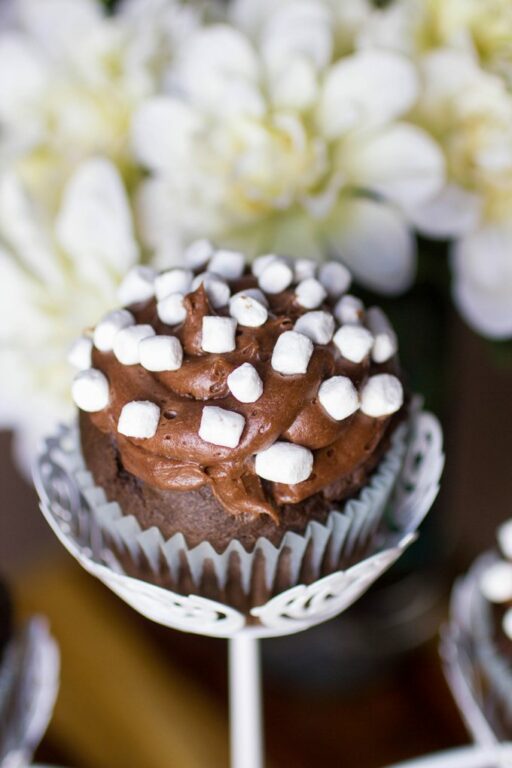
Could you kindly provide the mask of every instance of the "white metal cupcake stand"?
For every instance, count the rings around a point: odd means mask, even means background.
[[[371,555],[347,570],[335,572],[309,585],[300,584],[276,596],[263,605],[253,608],[249,617],[229,606],[195,595],[184,596],[125,575],[111,551],[104,548],[98,534],[91,527],[87,504],[73,476],[72,465],[73,449],[66,447],[66,428],[47,441],[36,468],[35,479],[45,517],[62,543],[86,570],[98,578],[127,603],[144,616],[167,627],[208,636],[228,638],[229,642],[231,768],[261,768],[264,762],[259,641],[264,638],[293,634],[326,621],[346,610],[391,566],[416,538],[416,531],[437,496],[444,460],[441,429],[435,417],[425,412],[418,412],[414,420],[403,469],[396,486],[387,516],[388,524],[382,531]]]

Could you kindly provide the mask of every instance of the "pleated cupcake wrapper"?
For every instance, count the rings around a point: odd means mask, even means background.
[[[441,649],[447,678],[458,706],[475,741],[483,746],[490,746],[502,741],[512,741],[512,662],[501,654],[493,638],[495,629],[490,605],[483,596],[480,589],[481,577],[486,568],[498,559],[495,553],[485,553],[474,564],[467,574],[456,583],[452,594],[450,624],[443,634]]]
[[[50,720],[58,690],[59,666],[59,655],[54,640],[50,637],[45,620],[38,618],[31,620],[24,630],[10,642],[0,665],[0,768],[20,768],[30,764],[32,756],[44,734]]]
[[[236,563],[237,578],[244,594],[249,594],[257,571],[264,574],[266,599],[276,590],[276,584],[283,572],[287,573],[285,588],[295,585],[300,579],[305,583],[315,580],[325,573],[353,562],[375,537],[404,462],[410,425],[405,422],[394,431],[390,447],[367,485],[356,498],[347,502],[341,510],[332,510],[324,524],[310,522],[304,534],[286,533],[281,544],[277,547],[265,538],[258,539],[252,552],[247,552],[236,539],[220,555],[207,540],[192,548],[188,547],[184,536],[178,533],[166,541],[156,527],[142,531],[135,517],[123,514],[118,503],[109,503],[102,488],[95,485],[80,456],[76,463],[75,480],[91,513],[107,559],[114,552],[122,561],[122,569],[136,575],[140,573],[141,564],[151,581],[151,573],[157,582],[181,592],[179,585],[185,569],[199,594],[206,572],[213,573],[220,591],[228,587],[233,575],[233,563]]]

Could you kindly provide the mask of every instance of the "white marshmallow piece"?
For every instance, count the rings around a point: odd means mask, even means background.
[[[258,327],[264,324],[268,317],[268,312],[265,305],[255,298],[242,291],[236,294],[231,298],[229,303],[230,313],[242,326],[254,327]]]
[[[268,308],[269,303],[267,298],[263,292],[258,288],[246,288],[241,291],[235,294],[234,293],[232,298],[240,295],[249,296]]]
[[[499,526],[497,533],[497,537],[500,548],[504,555],[508,558],[512,560],[512,518]]]
[[[213,273],[203,272],[195,277],[192,283],[192,290],[197,290],[201,284],[203,284],[209,300],[214,309],[225,306],[228,304],[231,293],[229,286],[221,277]]]
[[[91,368],[92,362],[92,356],[93,342],[91,338],[87,336],[80,336],[74,341],[69,350],[67,358],[69,363],[78,370],[85,370]]]
[[[314,278],[307,278],[299,283],[295,290],[296,300],[299,305],[308,309],[314,309],[321,305],[327,296],[327,292],[320,282]]]
[[[160,408],[154,403],[150,401],[131,401],[123,406],[118,423],[118,432],[128,437],[143,439],[147,439],[152,437],[156,434],[160,417]]]
[[[367,415],[373,417],[379,417],[391,415],[399,410],[403,404],[404,396],[402,385],[398,378],[390,374],[379,374],[369,378],[366,383],[361,393],[361,411]]]
[[[306,374],[309,362],[314,350],[313,343],[308,337],[301,333],[294,331],[287,331],[280,335],[274,347],[271,362],[272,368],[279,373],[291,375],[296,374]]]
[[[208,272],[213,272],[222,277],[228,280],[235,280],[241,277],[244,271],[245,263],[245,258],[243,254],[239,252],[228,250],[219,250],[214,253],[209,262],[208,267]]]
[[[293,281],[293,271],[290,265],[283,260],[276,257],[264,269],[261,273],[258,279],[259,286],[265,293],[275,294],[279,293],[287,289]]]
[[[334,336],[334,342],[338,348],[343,357],[354,363],[361,363],[370,352],[373,346],[374,340],[373,336],[369,330],[361,326],[355,325],[344,325],[338,330]]]
[[[135,324],[135,317],[127,310],[121,309],[112,311],[103,317],[94,330],[93,339],[95,347],[103,352],[107,352],[112,351],[115,337],[120,330]]]
[[[216,353],[222,353],[234,351],[236,347],[236,343],[235,334],[237,326],[236,320],[230,317],[204,316],[202,323],[202,348],[205,352]]]
[[[315,277],[316,273],[317,264],[314,260],[302,258],[294,261],[293,265],[294,269],[295,282],[299,283],[304,280]]]
[[[334,308],[334,315],[340,324],[351,324],[355,325],[360,323],[364,310],[364,304],[360,299],[350,294],[346,294],[339,299]]]
[[[130,305],[147,301],[154,296],[154,283],[156,276],[156,271],[149,267],[145,266],[137,266],[130,270],[121,283],[118,289],[118,298],[121,304],[126,305]]]
[[[482,574],[480,580],[480,590],[484,597],[491,602],[496,603],[501,603],[506,602],[512,599],[512,564],[502,561],[491,564]]]
[[[265,254],[267,255],[262,255],[254,259],[251,266],[251,270],[253,275],[257,278],[261,277],[260,276],[267,267],[271,263],[279,259],[275,254]]]
[[[185,294],[190,291],[194,275],[192,271],[187,269],[177,268],[162,273],[157,276],[154,283],[156,297],[158,301],[161,301],[170,295],[178,293]]]
[[[184,254],[184,259],[188,267],[194,270],[201,268],[209,261],[214,252],[214,248],[210,241],[203,239],[195,241],[189,245]]]
[[[372,350],[372,359],[378,364],[386,362],[396,354],[398,349],[398,340],[396,334],[384,312],[379,307],[373,307],[367,310],[366,321],[368,326],[374,337],[374,342]]]
[[[313,453],[305,447],[286,442],[278,441],[269,448],[255,455],[255,472],[262,478],[274,482],[293,485],[307,480],[311,474],[314,460]]]
[[[319,310],[305,313],[295,322],[294,330],[308,337],[312,341],[317,344],[328,344],[331,340],[334,334],[335,324],[333,316],[328,312]]]
[[[353,383],[348,377],[342,376],[333,376],[322,383],[318,392],[318,398],[320,403],[330,417],[338,421],[346,419],[358,410],[360,405],[359,394]]]
[[[139,345],[139,349],[140,363],[146,370],[154,372],[173,371],[177,370],[181,367],[183,360],[183,350],[180,341],[175,336],[159,335],[148,337],[142,340]]]
[[[82,411],[91,412],[97,412],[102,410],[109,404],[109,383],[105,375],[100,371],[96,369],[88,369],[78,373],[74,379],[72,386],[72,396],[75,403]]]
[[[140,363],[140,358],[139,345],[142,340],[148,337],[156,335],[154,329],[149,325],[144,325],[133,325],[119,331],[114,340],[113,350],[115,355],[119,362],[125,365],[134,365]]]
[[[227,384],[230,391],[237,400],[244,403],[252,403],[257,401],[263,392],[263,383],[259,375],[254,366],[249,363],[245,363],[233,370],[227,378]]]
[[[215,406],[204,406],[202,413],[201,422],[199,430],[199,436],[206,442],[225,447],[234,448],[238,446],[245,424],[245,418],[240,414]]]
[[[504,632],[508,638],[512,639],[512,609],[508,609],[505,614],[502,621],[502,627]]]
[[[341,263],[334,261],[329,261],[320,266],[318,277],[321,283],[326,290],[330,298],[336,298],[347,292],[350,287],[352,280],[351,272]]]
[[[176,293],[170,295],[158,302],[157,307],[158,318],[167,325],[175,325],[184,321],[186,317],[186,309],[184,303],[184,297],[182,293]]]

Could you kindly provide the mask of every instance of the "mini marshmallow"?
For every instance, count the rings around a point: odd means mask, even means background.
[[[268,264],[261,273],[258,279],[258,283],[260,288],[267,293],[274,294],[284,291],[293,281],[293,269],[283,260],[276,258]]]
[[[184,303],[184,297],[182,293],[176,293],[170,295],[157,303],[157,311],[159,319],[164,323],[168,325],[175,325],[184,321],[187,315]]]
[[[202,322],[202,349],[207,352],[216,353],[221,353],[234,351],[236,347],[235,335],[237,324],[236,320],[230,317],[204,316]]]
[[[508,638],[512,639],[512,609],[508,609],[505,614],[502,621],[502,627],[504,632]]]
[[[120,310],[115,310],[107,314],[103,318],[94,330],[93,339],[95,347],[103,352],[107,352],[112,351],[115,336],[121,330],[135,324],[135,318],[128,310],[122,309]]]
[[[203,267],[210,259],[214,252],[213,245],[207,239],[200,239],[190,244],[184,254],[184,259],[187,265],[192,269],[197,269]]]
[[[246,288],[233,295],[234,296],[231,298],[242,295],[245,296],[249,296],[253,298],[262,304],[266,307],[268,307],[268,302],[267,298],[263,292],[258,288]]]
[[[228,304],[231,293],[229,286],[220,276],[210,272],[203,272],[195,277],[192,283],[192,290],[196,290],[203,283],[209,300],[214,308],[222,307]]]
[[[361,411],[367,415],[373,417],[378,417],[391,415],[400,409],[403,404],[404,397],[402,384],[397,377],[389,374],[379,374],[369,378],[364,387],[361,394]]]
[[[340,324],[360,324],[364,309],[364,304],[360,299],[350,294],[346,294],[339,299],[334,309],[334,315]]]
[[[123,435],[134,438],[145,439],[153,437],[156,434],[160,417],[160,409],[155,403],[148,401],[131,401],[124,405],[121,411],[118,423],[118,432]]]
[[[334,334],[335,324],[333,316],[328,312],[319,310],[306,313],[297,319],[294,330],[306,336],[315,343],[320,344],[328,344],[331,340]]]
[[[119,362],[125,365],[132,365],[140,363],[139,342],[146,338],[155,335],[154,329],[149,325],[141,325],[130,326],[118,332],[114,340],[113,349],[115,355]]]
[[[372,359],[377,363],[383,363],[387,361],[396,354],[398,347],[398,342],[396,334],[384,312],[379,307],[372,307],[367,311],[366,320],[368,326],[374,337],[374,342],[372,350]]]
[[[201,422],[199,430],[199,436],[206,442],[225,447],[234,448],[238,446],[245,424],[245,418],[240,414],[215,406],[204,406],[202,413]]]
[[[353,383],[348,377],[342,376],[333,376],[322,383],[318,392],[318,398],[320,403],[327,413],[335,420],[340,421],[347,418],[359,409],[359,395]]]
[[[91,338],[87,336],[80,336],[74,341],[69,350],[67,358],[69,363],[78,370],[85,370],[91,367],[92,363],[92,356],[93,342]]]
[[[274,347],[271,361],[272,369],[283,374],[305,374],[314,349],[312,341],[304,334],[294,331],[287,331],[280,335]]]
[[[338,330],[334,336],[334,342],[343,356],[348,360],[354,363],[361,363],[370,352],[373,346],[374,341],[373,336],[369,330],[361,326],[355,325],[344,325]]]
[[[319,273],[319,279],[322,284],[331,298],[336,298],[347,291],[351,285],[352,279],[351,274],[347,268],[341,263],[334,261],[329,261],[320,266]]]
[[[229,306],[231,316],[235,318],[242,326],[254,327],[258,327],[264,324],[268,317],[268,312],[265,306],[259,301],[243,291],[238,293],[230,299]]]
[[[156,297],[158,301],[161,301],[170,295],[178,293],[185,294],[190,291],[194,275],[192,271],[187,269],[177,268],[162,273],[157,276],[154,283]]]
[[[252,403],[258,400],[263,392],[263,384],[259,375],[254,366],[249,363],[245,363],[233,370],[227,378],[228,388],[235,398],[241,402],[246,403]]]
[[[299,283],[295,290],[296,300],[299,305],[308,309],[314,309],[321,305],[327,296],[327,292],[320,282],[314,278],[307,278]]]
[[[293,265],[294,267],[294,272],[295,282],[299,283],[304,280],[315,277],[316,273],[317,264],[314,260],[302,258],[294,261]]]
[[[251,270],[253,275],[257,278],[261,277],[260,276],[267,267],[271,263],[279,259],[275,254],[267,254],[258,257],[254,259],[251,266]]]
[[[499,526],[497,533],[498,542],[502,552],[508,558],[512,559],[512,518]]]
[[[158,335],[148,337],[142,340],[139,345],[139,349],[140,363],[146,370],[156,372],[177,370],[181,367],[183,359],[183,350],[179,339],[173,336]]]
[[[307,480],[312,473],[314,457],[312,451],[300,445],[279,441],[269,448],[255,455],[255,472],[262,478],[274,482],[292,485]]]
[[[126,305],[134,304],[146,301],[150,299],[154,296],[154,284],[156,273],[152,268],[145,266],[137,266],[130,270],[121,283],[118,290],[118,298],[121,304]]]
[[[239,252],[228,250],[219,250],[214,253],[209,262],[207,271],[216,273],[216,274],[229,280],[235,280],[241,277],[244,271],[245,262],[245,258],[243,254]]]
[[[106,377],[101,371],[91,368],[80,372],[76,375],[72,384],[72,396],[75,403],[82,411],[91,412],[97,412],[102,410],[109,404],[109,383]]]
[[[505,562],[496,562],[489,566],[482,574],[480,580],[480,589],[485,598],[491,602],[496,603],[501,603],[506,602],[512,599],[512,564]]]

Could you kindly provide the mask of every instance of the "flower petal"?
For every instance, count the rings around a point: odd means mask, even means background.
[[[97,282],[103,280],[105,275],[120,277],[138,259],[138,249],[133,233],[130,209],[122,181],[116,168],[108,161],[99,158],[86,161],[77,170],[66,187],[60,212],[55,223],[58,242],[72,259],[78,274],[84,278]]]
[[[263,58],[270,65],[281,65],[297,57],[306,60],[318,70],[326,66],[331,58],[333,46],[332,19],[327,7],[320,3],[310,0],[294,0],[273,10],[263,28],[261,35],[260,46]]]
[[[487,226],[455,243],[452,253],[452,264],[454,272],[453,294],[455,301],[466,320],[477,332],[493,338],[512,338],[512,228],[503,226]]]
[[[415,240],[411,231],[401,213],[392,207],[370,199],[358,198],[346,198],[341,201],[337,211],[331,216],[326,232],[327,243],[332,253],[342,261],[352,272],[356,280],[368,288],[387,295],[399,294],[409,288],[415,277],[416,263]]]
[[[152,170],[158,170],[176,173],[190,156],[192,142],[199,122],[194,111],[186,104],[170,97],[161,96],[150,99],[144,103],[134,115],[132,126],[132,140],[136,156],[143,165]]]
[[[339,61],[327,74],[319,107],[318,119],[320,127],[328,138],[335,138],[354,128],[367,128],[385,124],[405,113],[414,103],[418,94],[418,78],[413,66],[403,55],[382,51],[360,51]]]
[[[74,52],[78,41],[97,27],[102,18],[101,4],[92,0],[35,0],[19,0],[19,17],[23,26],[34,40],[52,57]]]
[[[304,110],[310,107],[315,101],[317,94],[317,80],[314,68],[308,60],[303,58],[294,58],[289,61],[280,65],[274,65],[268,85],[271,99],[274,106],[281,109]]]
[[[414,126],[403,123],[393,125],[369,137],[365,135],[354,136],[344,149],[343,158],[343,166],[349,179],[353,185],[368,189],[410,209],[426,201],[439,191],[444,181],[444,158],[437,144],[422,130]]]
[[[480,219],[482,207],[482,201],[478,195],[474,194],[455,184],[447,183],[440,192],[431,199],[416,207],[412,211],[408,211],[408,217],[420,233],[433,238],[445,239],[462,236],[474,230]]]
[[[24,111],[39,97],[46,82],[47,72],[44,60],[35,47],[27,39],[16,33],[4,33],[0,39],[0,118],[8,124],[10,120],[24,116]]]

